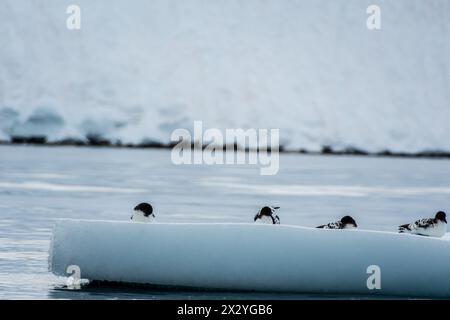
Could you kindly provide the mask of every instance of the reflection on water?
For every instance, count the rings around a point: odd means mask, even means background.
[[[65,287],[65,279],[54,276],[48,272],[47,262],[50,237],[55,219],[64,218],[127,220],[133,207],[139,202],[150,201],[160,222],[249,222],[258,208],[265,204],[281,206],[279,214],[283,224],[314,226],[338,219],[345,214],[352,214],[363,229],[395,231],[397,225],[426,216],[431,216],[439,209],[450,211],[450,161],[438,160],[290,155],[280,155],[280,172],[274,176],[260,176],[258,166],[174,166],[170,160],[170,152],[166,150],[144,150],[76,148],[19,147],[0,146],[0,298],[15,299],[23,298],[102,299],[128,298],[139,299],[274,299],[343,298],[330,295],[219,292],[188,290],[171,290],[151,287],[139,288],[133,287],[89,286],[79,290],[69,290]],[[366,298],[348,296],[344,298]]]

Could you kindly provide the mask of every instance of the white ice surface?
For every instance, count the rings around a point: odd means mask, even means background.
[[[450,297],[450,239],[448,235],[441,239],[385,232],[357,230],[326,230],[284,225],[232,224],[171,224],[163,223],[151,224],[107,221],[61,220],[55,226],[49,260],[51,271],[57,275],[64,275],[68,265],[78,265],[81,270],[81,277],[92,280],[100,280],[220,289],[292,292],[341,293],[396,295],[418,297]],[[381,267],[381,290],[368,290],[366,283],[368,277],[367,268],[370,264]]]
[[[36,1],[1,0],[0,8],[0,139],[7,139],[12,135],[45,135],[52,139],[98,134],[110,139],[137,143],[147,139],[168,143],[174,128],[191,128],[194,120],[204,120],[204,128],[280,128],[281,143],[288,148],[318,150],[326,144],[338,149],[355,147],[372,151],[387,149],[394,151],[450,150],[449,108],[450,2],[445,0],[416,0],[376,1],[381,9],[381,30],[369,31],[366,26],[367,8],[374,1],[364,0],[269,1],[249,0],[207,1],[195,0],[75,1],[81,8],[81,31],[71,31],[66,28],[66,9],[72,2],[56,0]]]

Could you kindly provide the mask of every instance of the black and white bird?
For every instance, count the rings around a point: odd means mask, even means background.
[[[413,223],[403,225],[399,226],[399,233],[407,233],[425,236],[437,237],[441,237],[445,235],[447,229],[447,225],[446,214],[442,211],[436,212],[435,218],[430,218],[422,219],[418,220]]]
[[[270,224],[280,224],[280,219],[276,213],[275,214],[275,210],[277,210],[281,207],[264,206],[264,207],[260,209],[258,213],[255,215],[254,220],[255,223]]]
[[[154,221],[155,217],[152,206],[150,204],[146,203],[141,203],[134,208],[134,212],[132,216],[131,215],[131,220],[134,222],[149,222]]]
[[[315,228],[330,229],[352,229],[357,228],[357,225],[354,219],[350,216],[344,216],[340,221],[334,222],[329,223],[324,225],[321,225]]]

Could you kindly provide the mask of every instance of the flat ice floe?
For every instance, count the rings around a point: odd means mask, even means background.
[[[50,249],[49,266],[54,274],[65,277],[68,266],[73,265],[80,267],[82,279],[213,289],[283,292],[302,292],[423,297],[450,297],[450,238],[448,234],[442,239],[394,233],[362,230],[322,230],[297,226],[275,225],[202,223],[160,223],[150,224],[108,221],[60,220],[56,224]],[[367,283],[372,274],[368,270],[372,270],[379,267],[380,289],[369,289]]]

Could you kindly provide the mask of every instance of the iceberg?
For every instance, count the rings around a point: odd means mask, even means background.
[[[176,287],[184,287],[217,290],[276,292],[298,292],[423,297],[450,297],[450,240],[447,236],[443,238],[432,238],[386,232],[362,230],[327,230],[287,225],[267,225],[232,223],[134,223],[117,221],[61,220],[56,223],[50,248],[49,267],[55,275],[66,276],[69,266],[78,266],[83,279]],[[380,288],[373,289],[368,284],[372,275],[369,271],[379,268]]]

